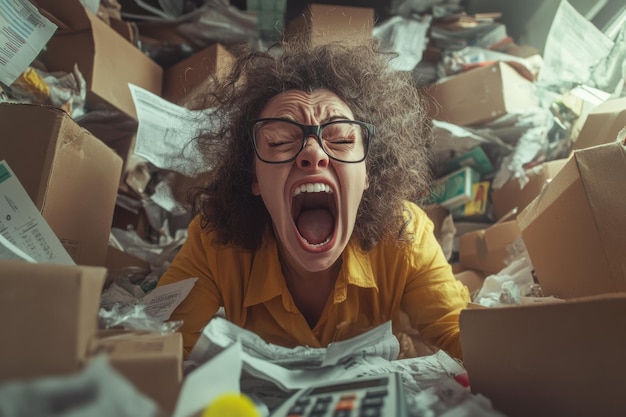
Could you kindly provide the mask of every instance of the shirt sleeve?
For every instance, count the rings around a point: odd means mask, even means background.
[[[424,211],[412,204],[408,211],[412,219],[410,224],[413,234],[413,240],[407,248],[407,258],[410,262],[406,285],[402,299],[402,309],[408,315],[412,325],[419,331],[422,338],[447,352],[452,356],[462,359],[462,354],[460,342],[459,316],[462,309],[466,308],[470,299],[469,290],[459,281],[455,277],[434,234],[433,224]]]
[[[183,324],[178,331],[182,333],[183,340],[184,356],[187,358],[205,326],[213,316],[222,304],[217,285],[214,279],[214,273],[209,266],[208,253],[211,249],[208,245],[210,237],[201,228],[197,218],[189,224],[187,239],[169,267],[159,280],[158,286],[174,283],[185,279],[194,277],[199,278],[188,295],[175,310],[169,320],[181,320]]]

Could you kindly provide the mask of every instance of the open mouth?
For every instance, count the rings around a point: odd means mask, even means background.
[[[310,246],[314,248],[319,248],[330,242],[334,234],[335,229],[336,207],[335,195],[332,190],[327,184],[319,183],[306,183],[301,185],[295,189],[292,202],[292,216],[297,229],[303,240]]]

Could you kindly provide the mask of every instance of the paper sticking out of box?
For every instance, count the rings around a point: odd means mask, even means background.
[[[2,1],[2,8],[3,12],[0,16],[0,28],[4,28],[0,33],[0,44],[4,46],[0,50],[0,82],[10,86],[28,67],[35,59],[57,29],[56,25],[47,19],[27,0],[19,0],[17,1]]]
[[[19,252],[11,251],[24,260],[20,252],[27,254],[27,260],[65,265],[75,265],[75,263],[39,211],[11,169],[6,161],[0,161],[0,214],[0,232],[5,240],[17,248]]]

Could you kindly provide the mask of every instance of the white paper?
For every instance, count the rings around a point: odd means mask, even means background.
[[[231,344],[237,341],[241,342],[245,353],[253,357],[289,368],[316,368],[322,366],[334,365],[347,358],[357,355],[381,356],[388,360],[397,358],[399,351],[399,343],[392,333],[390,321],[382,324],[354,338],[330,344],[328,348],[313,348],[306,346],[298,346],[294,348],[290,348],[268,343],[256,334],[240,327],[222,317],[216,316],[205,327],[198,341],[192,350],[189,360],[197,364],[201,364]]]
[[[174,171],[191,176],[202,166],[201,157],[195,146],[190,144],[198,132],[197,119],[206,112],[200,111],[193,111],[172,103],[136,85],[129,84],[138,119],[138,128],[134,152],[159,168]],[[206,168],[199,171],[206,171]]]
[[[11,260],[20,260],[35,263],[37,262],[34,259],[17,247],[9,241],[0,233],[0,259]]]
[[[379,39],[391,50],[399,55],[390,61],[390,67],[395,70],[404,71],[411,71],[421,61],[428,39],[427,32],[430,27],[432,18],[429,16],[423,16],[420,21],[413,18],[406,18],[399,16],[395,16],[373,28],[373,36]]]
[[[195,284],[198,278],[189,278],[178,282],[157,287],[151,291],[139,301],[146,306],[146,312],[152,316],[161,320],[165,321],[169,319],[172,313],[176,308],[187,296]]]
[[[548,35],[544,49],[544,63],[538,77],[538,84],[559,85],[563,83],[587,83],[591,74],[591,67],[608,54],[613,46],[613,42],[590,22],[577,12],[578,11],[565,0],[562,0],[556,13]]]
[[[211,360],[198,367],[186,376],[172,417],[188,417],[196,415],[200,412],[211,402],[222,394],[240,392],[240,379],[242,367],[242,348],[240,343],[235,343],[229,347]]]
[[[11,169],[6,161],[0,161],[0,233],[10,242],[37,262],[47,262],[66,265],[75,265],[75,263],[45,220]]]
[[[27,0],[0,0],[0,82],[10,85],[23,73],[34,60],[52,36],[58,27],[40,14],[37,8]]]

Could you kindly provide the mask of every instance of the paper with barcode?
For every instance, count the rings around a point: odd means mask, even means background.
[[[141,303],[145,305],[145,311],[151,316],[163,321],[168,320],[175,309],[186,297],[189,293],[197,280],[197,278],[189,278],[178,282],[157,287],[141,299]]]
[[[159,168],[174,171],[191,176],[198,170],[203,171],[201,157],[192,140],[198,135],[198,120],[205,111],[193,111],[170,102],[140,87],[129,83],[130,92],[134,102],[138,121],[138,127],[134,152]]]
[[[28,67],[34,60],[52,36],[58,27],[41,15],[37,8],[28,0],[0,0],[0,82],[10,86]]]
[[[15,260],[14,256],[22,253],[26,254],[28,258],[20,257],[26,260],[40,262],[46,262],[65,265],[75,265],[75,263],[39,211],[15,174],[11,169],[6,161],[0,161],[0,233],[11,245],[3,245],[8,251],[1,251]],[[14,246],[19,251],[11,250]]]

